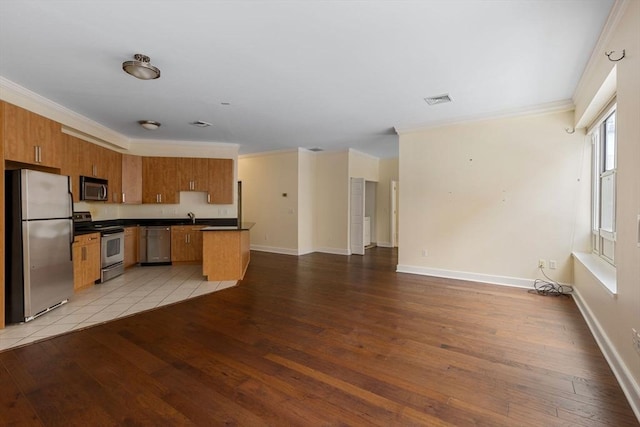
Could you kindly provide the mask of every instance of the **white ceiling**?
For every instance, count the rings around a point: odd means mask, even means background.
[[[239,143],[241,154],[300,147],[330,150],[349,147],[383,158],[397,156],[397,138],[392,127],[422,126],[537,107],[571,98],[613,4],[613,0],[508,0],[338,1],[84,0],[0,0],[0,76],[133,139],[157,139]],[[125,74],[120,67],[136,53],[147,54],[163,74],[159,80],[142,81]],[[423,97],[450,93],[454,103],[428,106]],[[136,123],[143,118],[162,122],[161,128],[151,134]],[[199,119],[214,125],[203,129],[188,124]]]

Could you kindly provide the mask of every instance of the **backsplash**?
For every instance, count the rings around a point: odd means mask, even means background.
[[[180,204],[152,204],[130,205],[112,204],[100,202],[82,202],[74,203],[74,211],[90,211],[94,221],[99,221],[124,218],[188,218],[187,212],[193,212],[197,218],[236,218],[237,214],[237,210],[236,205],[213,205],[207,204],[206,192],[180,192]]]

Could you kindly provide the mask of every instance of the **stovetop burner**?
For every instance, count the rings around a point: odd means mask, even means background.
[[[103,235],[107,235],[122,232],[124,232],[124,227],[116,225],[111,225],[93,224],[91,214],[89,211],[81,211],[79,212],[74,212],[73,215],[74,226],[76,231],[85,232],[99,232]]]

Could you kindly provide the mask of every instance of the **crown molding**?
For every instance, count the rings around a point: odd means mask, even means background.
[[[581,93],[584,89],[584,85],[587,84],[587,77],[591,75],[592,71],[606,51],[614,32],[629,6],[633,0],[616,0],[609,14],[599,38],[595,45],[590,57],[584,69],[580,79],[574,91],[573,98],[575,100],[577,94]]]
[[[572,100],[562,100],[533,106],[516,108],[483,114],[466,116],[448,120],[437,121],[430,123],[402,125],[393,127],[398,135],[429,130],[435,128],[481,121],[536,115],[548,114],[575,110],[575,106]]]
[[[68,130],[73,129],[78,136],[84,139],[90,138],[92,142],[127,150],[131,144],[131,140],[125,136],[44,97],[5,78],[0,75],[0,99],[60,123],[64,127]]]

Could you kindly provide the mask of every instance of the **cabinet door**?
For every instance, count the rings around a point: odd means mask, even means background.
[[[177,158],[177,168],[179,191],[208,191],[208,166],[209,166],[207,158]]]
[[[101,273],[101,256],[100,239],[98,234],[97,241],[87,244],[87,277],[88,281],[92,283],[100,279]]]
[[[36,114],[30,112],[29,123],[30,133],[29,138],[33,145],[39,145],[39,159],[38,163],[44,166],[59,168],[62,164],[61,141],[62,134],[60,124],[54,121]]]
[[[108,181],[110,203],[122,203],[122,154],[112,150],[104,149],[104,159],[102,162],[106,170],[106,178]]]
[[[142,204],[142,157],[133,155],[123,154],[122,157],[122,195],[121,200],[123,204]]]
[[[76,242],[74,242],[72,246],[73,265],[74,285],[74,290],[76,291],[85,287],[84,277],[84,266],[86,254],[86,245]]]
[[[62,134],[60,124],[51,120],[9,103],[4,103],[4,149],[5,159],[23,163],[34,164],[57,168],[61,166],[61,157],[60,140]]]
[[[76,157],[77,168],[79,176],[88,176],[97,177],[95,161],[95,157],[97,156],[97,147],[93,144],[75,137],[72,137],[77,150]]]
[[[154,203],[175,204],[179,203],[178,189],[176,181],[177,179],[177,174],[176,170],[177,162],[176,158],[166,157],[144,157],[142,162],[143,166],[143,203]]]
[[[79,185],[80,167],[79,161],[80,145],[81,140],[66,134],[62,134],[61,141],[61,149],[65,156],[65,160],[61,166],[61,174],[70,176],[71,190],[73,197],[73,201],[77,203],[80,201],[80,189]]]
[[[126,268],[135,265],[138,261],[138,227],[125,227],[124,248],[124,267]]]
[[[179,191],[192,191],[193,181],[193,158],[177,158],[176,163],[177,169],[177,173],[178,187]]]
[[[188,229],[184,226],[171,226],[171,262],[178,262],[189,261]]]
[[[75,237],[72,247],[73,256],[74,286],[74,290],[82,289],[92,285],[100,278],[100,236],[99,232]]]
[[[233,204],[234,181],[233,168],[233,159],[208,159],[209,176],[208,185],[208,203],[213,204]]]

